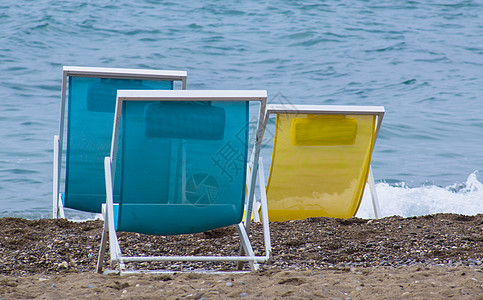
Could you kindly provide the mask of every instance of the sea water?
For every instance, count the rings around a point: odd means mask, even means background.
[[[481,1],[271,1],[169,1],[133,0],[114,1],[2,0],[0,8],[0,217],[12,216],[32,218],[49,217],[51,212],[53,135],[58,133],[62,65],[187,70],[189,89],[267,89],[270,103],[353,105],[384,105],[386,113],[373,156],[373,170],[383,216],[396,215],[409,216],[446,212],[474,214],[483,212],[483,189],[478,174],[483,168],[483,100],[483,25],[482,21],[483,5]],[[373,216],[370,198],[365,194],[358,216],[369,218]],[[262,154],[268,172],[271,142],[269,137],[264,142]],[[71,213],[72,217],[85,218],[83,214]]]

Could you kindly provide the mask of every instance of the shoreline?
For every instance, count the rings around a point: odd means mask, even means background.
[[[374,220],[353,218],[347,219],[313,218],[299,221],[273,222],[270,226],[273,254],[271,264],[261,264],[261,271],[242,274],[203,274],[178,272],[196,269],[235,270],[235,263],[138,263],[137,268],[161,268],[177,272],[173,275],[103,275],[94,273],[103,221],[71,222],[67,220],[0,218],[0,296],[5,299],[28,298],[91,298],[160,298],[215,299],[228,297],[254,299],[262,297],[267,299],[290,298],[313,298],[322,297],[346,299],[389,298],[432,298],[483,299],[483,214],[471,216],[452,214],[436,214],[411,218],[391,217]],[[178,255],[211,253],[236,254],[239,244],[235,229],[229,227],[193,235],[160,237],[130,233],[118,233],[123,253],[139,253],[149,255]],[[262,243],[261,224],[253,224],[251,238],[255,251],[263,251]]]

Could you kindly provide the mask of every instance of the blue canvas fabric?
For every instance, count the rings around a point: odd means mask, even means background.
[[[117,89],[173,89],[173,81],[165,81],[121,79],[77,77],[69,77],[69,78],[68,101],[67,140],[66,153],[66,168],[64,206],[68,208],[97,213],[101,213],[101,204],[105,202],[106,197],[103,159],[109,155],[112,135]],[[119,193],[119,186],[114,186],[114,201],[117,201]]]
[[[119,212],[117,230],[150,234],[167,235],[199,232],[239,223],[242,219],[245,196],[246,169],[248,145],[248,101],[176,102],[149,102],[127,101],[123,105],[120,130],[120,141],[114,178],[120,182]]]

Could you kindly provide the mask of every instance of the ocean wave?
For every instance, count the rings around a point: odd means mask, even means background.
[[[478,170],[468,176],[466,182],[459,184],[454,184],[446,187],[442,187],[434,185],[415,187],[408,187],[405,183],[401,182],[391,184],[387,183],[380,183],[376,184],[376,189],[378,196],[382,217],[397,215],[404,217],[419,216],[440,213],[452,213],[468,215],[474,215],[479,213],[483,213],[483,207],[482,203],[483,195],[483,185],[478,179]],[[363,218],[374,218],[374,214],[370,195],[366,189],[360,208],[356,216]]]

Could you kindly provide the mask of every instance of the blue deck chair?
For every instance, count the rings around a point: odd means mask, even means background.
[[[186,86],[186,71],[172,71],[129,69],[74,67],[64,65],[63,71],[60,127],[59,134],[54,137],[53,219],[58,217],[65,218],[64,207],[86,212],[101,213],[101,203],[105,202],[105,191],[103,161],[104,157],[109,154],[117,89],[173,89],[174,81],[180,81],[184,90]],[[64,132],[66,132],[66,139],[64,142]],[[117,188],[115,193],[117,198],[118,192]]]
[[[277,116],[274,132],[274,143],[269,178],[265,188],[265,180],[260,180],[261,198],[268,203],[268,217],[270,221],[281,221],[321,217],[351,218],[356,214],[367,182],[370,188],[375,217],[379,217],[379,207],[371,167],[371,157],[385,111],[383,106],[340,106],[318,105],[268,105],[264,119],[264,132],[271,114]],[[263,165],[259,169],[259,178],[263,178]],[[256,222],[259,215],[253,214]]]
[[[255,256],[249,240],[246,225],[242,222],[245,212],[250,216],[253,199],[258,164],[253,165],[254,171],[247,180],[247,160],[249,145],[249,109],[252,102],[259,103],[256,136],[254,140],[254,158],[258,158],[260,150],[261,124],[266,101],[266,91],[202,91],[188,90],[161,91],[119,91],[110,156],[105,158],[105,172],[107,196],[106,204],[103,208],[104,227],[98,260],[97,271],[102,272],[103,259],[107,241],[109,239],[111,262],[119,265],[119,272],[126,272],[126,263],[144,261],[226,261],[249,262],[252,270],[258,269],[258,263],[266,261],[270,255],[270,240],[267,220],[263,223],[265,240],[265,256]],[[185,256],[127,257],[122,255],[116,232],[120,231],[159,235],[176,235],[202,232],[231,225],[236,225],[244,254],[236,256]],[[118,181],[121,188],[118,203],[114,203],[114,190]],[[262,211],[266,211],[266,206],[262,205]]]

